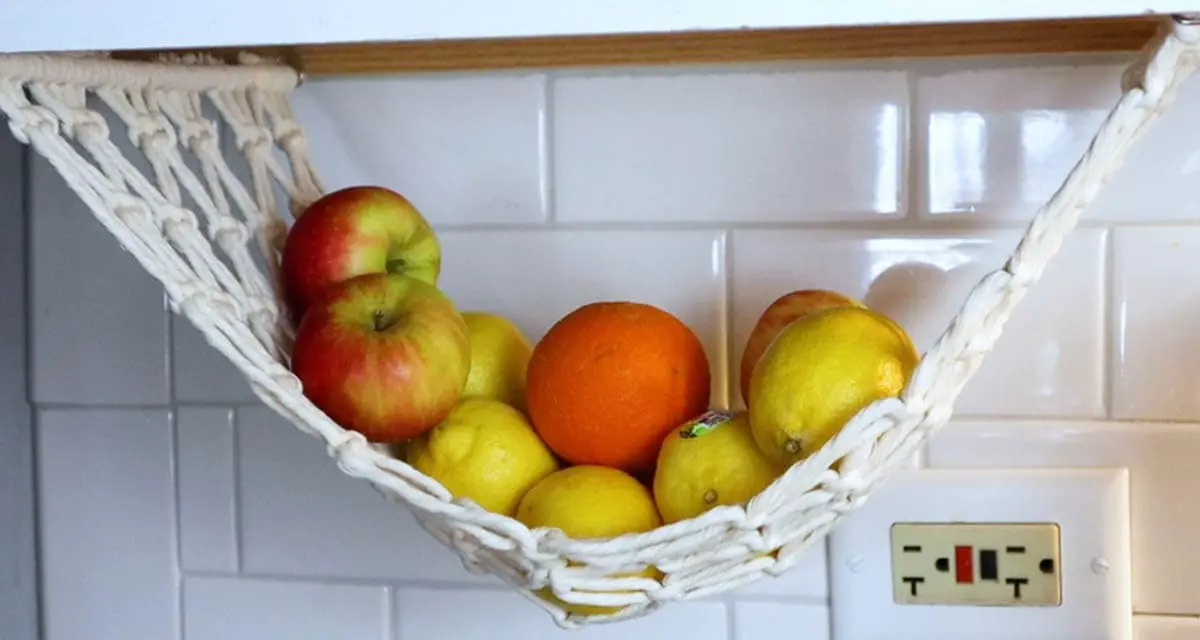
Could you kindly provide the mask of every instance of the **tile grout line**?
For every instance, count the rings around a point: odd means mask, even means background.
[[[731,597],[724,600],[725,604],[726,622],[726,640],[739,640],[737,630],[737,600]]]
[[[174,499],[173,527],[174,531],[174,576],[176,592],[175,602],[177,619],[176,632],[179,640],[185,640],[185,617],[184,594],[185,583],[183,569],[182,548],[183,526],[181,518],[182,511],[181,496],[181,459],[179,421],[180,408],[177,404],[177,395],[175,369],[175,345],[177,318],[171,309],[167,293],[163,291],[161,297],[165,319],[165,346],[163,358],[165,368],[171,443],[171,471],[173,483]]]
[[[398,616],[396,611],[398,595],[396,589],[391,585],[384,585],[383,592],[385,598],[384,615],[384,627],[387,632],[387,637],[393,640],[399,640],[400,636],[398,620]]]
[[[834,612],[832,604],[832,584],[830,581],[829,586],[830,595],[825,606],[825,616],[827,628],[826,630],[828,639],[832,639],[836,631]],[[830,569],[830,575],[832,575],[832,569]]]
[[[773,593],[741,593],[736,590],[730,593],[726,601],[736,603],[811,606],[829,608],[831,604],[828,597],[823,598],[813,596],[788,593],[777,594]],[[693,600],[693,602],[705,602],[710,600],[702,599]],[[789,574],[796,568],[788,570]],[[756,582],[750,584],[760,584]]]
[[[1200,429],[1200,421],[1184,421],[1167,418],[1131,418],[1109,419],[1079,414],[1071,415],[1059,415],[983,414],[961,415],[956,414],[952,424],[965,425],[973,425],[1004,422],[1012,426],[1023,427],[1032,427],[1036,425],[1078,426],[1085,427],[1100,425],[1110,427],[1157,427],[1177,429]]]
[[[920,107],[917,76],[913,69],[906,67],[904,71],[906,97],[905,106],[904,130],[901,139],[903,164],[901,168],[900,204],[903,208],[901,219],[919,227],[925,218],[918,213],[922,211],[921,202],[924,191],[921,178],[926,174],[927,168],[920,155],[926,148],[927,133],[922,127],[919,121]]]
[[[1136,617],[1138,616],[1151,617],[1160,617],[1176,619],[1193,620],[1200,620],[1200,613],[1184,613],[1164,612],[1142,611],[1134,609],[1132,615]]]
[[[171,445],[170,470],[174,494],[173,517],[172,527],[174,536],[174,543],[172,551],[174,556],[174,579],[176,591],[175,605],[176,609],[176,632],[179,640],[184,640],[184,630],[185,620],[183,591],[184,587],[184,575],[182,557],[182,539],[180,473],[180,453],[179,422],[178,410],[169,411],[169,433]]]
[[[657,220],[645,221],[621,220],[593,222],[589,221],[561,222],[556,218],[553,224],[539,223],[473,223],[438,225],[439,233],[457,234],[522,232],[532,234],[552,230],[598,233],[631,232],[643,233],[691,231],[740,230],[760,230],[789,232],[897,234],[903,236],[919,236],[949,234],[982,234],[1024,232],[1028,227],[1031,219],[1024,217],[996,218],[977,213],[971,216],[948,214],[930,217],[873,219],[860,218],[808,220],[739,220],[731,218],[690,220],[681,222]],[[1076,223],[1079,229],[1166,228],[1194,229],[1200,226],[1200,221],[1126,221],[1085,219]],[[857,216],[857,211],[846,215]]]
[[[321,584],[333,586],[372,587],[390,587],[398,589],[410,589],[435,591],[509,593],[511,588],[507,584],[486,582],[474,583],[432,579],[373,577],[357,577],[341,575],[293,574],[246,572],[232,573],[209,570],[184,571],[185,577],[219,580],[266,582],[280,584],[299,584],[306,585]]]
[[[32,523],[34,566],[33,572],[34,606],[34,632],[40,637],[46,633],[47,619],[43,588],[45,582],[43,566],[44,548],[41,526],[42,506],[40,496],[42,490],[40,476],[41,428],[41,408],[36,401],[34,382],[34,345],[33,336],[35,331],[33,269],[34,226],[33,221],[33,150],[22,144],[20,166],[20,206],[24,252],[22,263],[23,273],[22,293],[23,299],[24,384],[25,401],[29,408],[31,489],[33,502],[31,515]]]
[[[540,175],[541,179],[540,192],[543,210],[543,225],[556,226],[558,222],[556,177],[554,145],[555,139],[555,112],[554,87],[558,77],[551,71],[547,71],[542,76],[543,107],[541,121],[539,129],[541,158]]]
[[[39,408],[34,387],[33,373],[35,366],[33,337],[36,324],[34,316],[35,303],[34,296],[36,289],[33,284],[33,249],[34,244],[33,215],[33,151],[27,146],[23,145],[21,161],[20,207],[23,226],[22,233],[24,246],[23,265],[23,285],[22,290],[24,307],[23,311],[24,333],[25,401],[34,412]]]
[[[826,535],[823,541],[824,561],[824,571],[822,575],[825,588],[825,596],[821,599],[821,603],[824,607],[829,629],[833,629],[834,621],[834,616],[832,602],[834,588],[833,583],[835,572],[835,552],[832,537],[836,532],[836,530],[831,530]]]
[[[185,598],[186,583],[185,576],[180,572],[177,589],[178,595],[178,601],[177,606],[179,611],[178,626],[179,640],[187,640],[186,635],[186,611],[184,606]]]
[[[927,118],[921,118],[924,104],[920,95],[920,74],[913,66],[905,66],[903,72],[905,76],[906,104],[907,111],[905,121],[906,130],[902,142],[904,146],[904,159],[903,204],[905,208],[903,218],[914,230],[925,231],[937,219],[931,220],[925,203],[929,202],[927,176],[929,172]],[[914,454],[914,466],[919,469],[928,467],[929,444],[925,441]],[[832,584],[832,549],[827,545],[827,565],[828,569],[827,584]],[[980,235],[996,232],[978,230],[971,232]],[[830,624],[832,629],[832,607],[829,607]]]
[[[31,400],[33,456],[32,463],[34,499],[34,516],[35,538],[34,542],[36,559],[34,572],[37,603],[36,622],[39,637],[47,633],[48,621],[46,607],[45,582],[45,569],[43,563],[45,555],[45,545],[41,530],[42,516],[41,484],[40,469],[41,465],[40,454],[43,448],[42,412]]]
[[[721,332],[721,343],[720,350],[725,378],[722,385],[724,396],[724,408],[731,410],[734,405],[735,394],[733,381],[740,376],[740,366],[739,373],[735,375],[733,370],[735,361],[733,331],[734,331],[733,312],[734,302],[733,297],[733,232],[725,229],[722,233],[722,258],[724,274],[722,292],[722,321],[724,325]]]
[[[351,587],[389,588],[396,592],[403,590],[411,590],[462,593],[511,593],[511,588],[506,584],[457,582],[444,580],[410,578],[377,578],[336,575],[320,575],[252,573],[235,574],[209,570],[185,571],[185,577],[219,580],[239,580],[287,584],[344,586]],[[796,594],[751,593],[743,594],[732,592],[698,599],[693,602],[717,604],[749,603],[806,606],[830,608],[830,598]]]
[[[1103,269],[1101,269],[1101,311],[1102,326],[1101,337],[1101,359],[1103,418],[1107,421],[1113,420],[1115,414],[1114,407],[1115,368],[1113,360],[1117,350],[1113,347],[1116,337],[1116,325],[1114,321],[1116,296],[1113,290],[1116,284],[1116,229],[1109,227],[1104,234]]]
[[[57,402],[30,404],[42,410],[55,411],[83,411],[114,412],[173,411],[179,409],[231,409],[266,408],[264,404],[257,402],[196,402],[186,401],[173,404],[141,404],[123,403],[101,404],[80,404]]]
[[[167,387],[167,393],[168,401],[172,407],[177,406],[178,399],[177,394],[175,370],[176,359],[174,352],[176,336],[176,329],[178,318],[176,314],[171,311],[167,294],[164,290],[163,294],[164,312],[166,316],[166,347],[164,356],[166,369]]]
[[[243,506],[241,497],[240,466],[242,457],[240,447],[241,411],[236,408],[229,408],[227,416],[230,428],[231,472],[232,479],[231,496],[233,515],[234,553],[234,561],[235,575],[244,575],[244,567]]]

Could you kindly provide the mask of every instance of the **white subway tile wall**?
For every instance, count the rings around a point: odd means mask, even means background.
[[[176,410],[176,458],[179,508],[180,564],[185,571],[235,572],[239,569],[234,457],[234,413],[232,409],[184,406]]]
[[[484,638],[497,640],[556,639],[606,640],[619,637],[623,640],[659,640],[665,637],[685,637],[700,640],[723,640],[728,637],[727,604],[719,601],[701,601],[684,603],[664,609],[654,615],[631,621],[618,627],[598,626],[574,632],[562,630],[546,623],[545,615],[537,606],[511,591],[487,590],[457,591],[406,588],[398,590],[396,600],[397,639],[402,640],[433,638],[440,640],[473,640]]]
[[[963,68],[959,62],[931,65],[917,73],[916,108],[919,131],[928,161],[916,167],[914,186],[920,198],[919,213],[940,217],[955,215],[977,219],[1028,219],[1058,186],[1082,153],[1120,94],[1120,77],[1125,67],[1123,58],[1077,60],[1069,58],[1000,62],[993,68]],[[1188,113],[1172,111],[1162,116],[1162,126],[1147,132],[1144,143],[1132,149],[1123,168],[1106,187],[1086,217],[1097,220],[1139,222],[1169,220],[1194,220],[1200,199],[1200,185],[1192,178],[1197,170],[1200,130],[1188,125]],[[1186,104],[1200,99],[1200,84],[1193,82],[1180,89],[1180,99]]]
[[[162,287],[132,257],[113,244],[114,240],[46,160],[31,153],[30,172],[31,247],[29,265],[31,376],[31,396],[35,403],[89,406],[165,405],[172,400],[168,371],[168,312]]]
[[[883,71],[754,71],[569,75],[554,81],[552,129],[556,210],[560,221],[765,221],[786,222],[894,217],[900,209],[906,88],[904,73]]]
[[[171,415],[167,409],[49,409],[40,411],[37,418],[37,491],[43,626],[44,637],[56,640],[128,640],[132,638],[170,638],[176,633],[178,579],[176,509],[173,468]]]
[[[934,69],[917,76],[917,122],[921,129],[928,160],[920,186],[922,198],[921,212],[934,215],[965,214],[973,218],[1027,218],[1053,193],[1087,146],[1101,121],[1119,96],[1120,65],[1056,66],[1031,65],[1025,68],[992,68],[961,70]]]
[[[734,606],[734,622],[731,634],[737,638],[760,640],[827,640],[831,639],[830,630],[829,610],[824,606],[814,604],[771,602],[739,601]]]
[[[704,343],[713,373],[713,406],[743,406],[735,375],[747,335],[765,305],[788,290],[822,286],[858,296],[901,321],[922,349],[932,344],[980,276],[1002,265],[1027,220],[1068,171],[1118,94],[1121,56],[1027,58],[439,74],[388,78],[311,80],[298,92],[297,109],[328,187],[377,182],[406,193],[435,225],[444,246],[443,287],[461,309],[487,309],[512,317],[534,341],[570,309],[593,300],[632,299],[659,305],[688,322]],[[489,578],[471,574],[402,508],[338,471],[319,444],[261,405],[238,374],[181,318],[169,318],[161,290],[89,215],[44,162],[31,165],[31,395],[39,407],[38,454],[44,614],[47,640],[236,640],[262,638],[377,640],[581,637],[632,640],[690,635],[701,640],[765,640],[834,637],[826,543],[815,545],[794,571],[721,596],[670,606],[646,619],[566,635],[534,605]],[[1200,405],[1192,392],[1200,359],[1190,320],[1198,287],[1190,253],[1200,245],[1200,129],[1189,125],[1200,100],[1200,79],[1184,86],[1175,108],[1142,141],[1018,311],[961,399],[957,420],[933,441],[924,464],[935,467],[1121,467],[1130,471],[1136,637],[1141,640],[1189,638],[1200,612],[1200,570],[1185,534],[1200,518],[1188,489],[1200,483]]]
[[[1200,157],[1196,154],[1200,146],[1200,130],[1189,124],[1194,121],[1187,112],[1167,111],[1158,122],[1163,126],[1148,130],[1142,142],[1130,150],[1125,164],[1098,199],[1093,219],[1134,223],[1160,221],[1195,222],[1200,201],[1200,186],[1195,177],[1200,168]],[[1178,90],[1180,104],[1195,104],[1200,98],[1200,82],[1187,82]],[[1115,79],[1117,68],[1108,77]]]
[[[257,403],[257,398],[246,380],[232,363],[208,343],[201,332],[184,317],[171,313],[171,358],[175,401],[185,403],[219,403],[236,404]]]
[[[360,640],[388,640],[391,636],[391,613],[389,588],[384,586],[285,582],[223,577],[189,577],[183,586],[184,637],[190,640],[275,639],[300,640],[326,640],[337,638]]]
[[[453,76],[399,81],[382,78],[317,81],[296,95],[296,114],[308,127],[318,169],[330,189],[365,183],[387,185],[403,193],[436,224],[541,223],[547,210],[546,83],[544,76],[499,74],[490,77]]]
[[[243,571],[251,574],[407,580],[423,580],[477,583],[488,579],[467,572],[458,560],[422,530],[407,510],[394,506],[368,485],[344,475],[329,461],[323,447],[266,407],[240,409],[237,414],[236,467]]]
[[[1122,228],[1115,232],[1113,250],[1112,308],[1114,327],[1110,349],[1112,361],[1112,410],[1114,418],[1200,422],[1200,395],[1195,392],[1200,379],[1200,369],[1191,363],[1200,362],[1200,337],[1179,319],[1193,313],[1200,301],[1200,276],[1191,257],[1200,246],[1200,228],[1168,227]]]

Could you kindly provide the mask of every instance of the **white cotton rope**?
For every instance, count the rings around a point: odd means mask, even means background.
[[[787,571],[916,452],[950,418],[956,398],[1000,336],[1005,323],[1133,145],[1174,99],[1179,85],[1195,70],[1200,56],[1200,26],[1165,20],[1161,30],[1123,74],[1121,97],[1059,189],[1037,212],[1007,263],[978,282],[934,345],[925,353],[904,393],[866,406],[825,446],[794,466],[744,506],[720,506],[692,519],[607,540],[575,540],[557,530],[535,529],[452,496],[442,485],[336,423],[309,402],[288,366],[291,334],[275,284],[279,255],[288,226],[277,198],[286,198],[289,211],[299,211],[323,192],[289,99],[299,77],[291,68],[258,63],[229,65],[206,61],[136,62],[67,55],[0,55],[0,106],[14,135],[44,156],[117,242],[163,285],[174,310],[188,318],[214,347],[240,370],[263,402],[303,432],[320,439],[342,473],[365,480],[389,501],[404,503],[425,531],[460,556],[467,570],[494,574],[551,615],[564,629],[652,614],[668,602],[709,596]],[[532,592],[545,588],[569,603],[626,606],[615,614],[577,617]],[[652,565],[662,573],[662,580],[626,575]],[[223,147],[218,131],[231,133],[234,150]],[[235,170],[226,160],[239,153],[246,166]]]
[[[216,89],[234,90],[254,87],[266,91],[289,91],[294,89],[300,81],[300,74],[294,69],[280,65],[217,65],[172,63],[128,60],[112,60],[107,58],[36,53],[23,54],[0,54],[0,77],[52,84],[60,83],[90,88],[103,87],[138,89],[153,85],[186,91],[202,91]]]

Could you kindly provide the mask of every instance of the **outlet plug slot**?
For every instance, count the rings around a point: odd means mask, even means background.
[[[1029,580],[1025,578],[1007,578],[1005,583],[1013,586],[1013,597],[1019,600],[1021,597],[1021,586],[1029,583]]]
[[[922,583],[926,580],[922,577],[913,577],[909,576],[902,579],[904,582],[910,585],[910,592],[912,596],[918,596],[918,584]]]
[[[984,549],[980,551],[980,580],[989,581],[998,581],[998,576],[997,550],[992,549]]]

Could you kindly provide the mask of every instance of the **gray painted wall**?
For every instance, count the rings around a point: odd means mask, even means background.
[[[7,640],[32,640],[39,637],[33,465],[33,434],[27,384],[26,335],[26,178],[26,150],[4,131],[0,138],[0,638]]]

